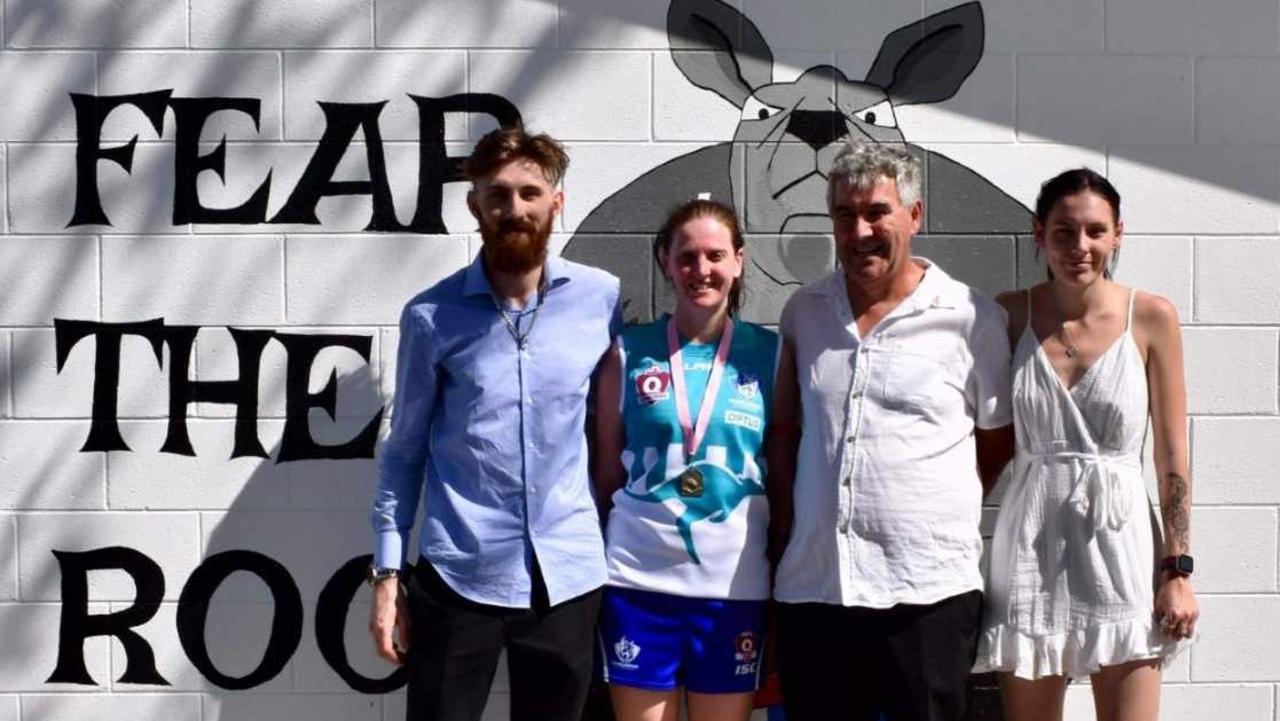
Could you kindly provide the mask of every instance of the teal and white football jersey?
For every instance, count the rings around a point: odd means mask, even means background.
[[[611,585],[690,597],[757,600],[769,598],[769,570],[765,552],[769,514],[765,490],[763,443],[769,417],[780,340],[774,332],[753,324],[736,321],[718,395],[704,400],[714,404],[705,435],[687,467],[668,353],[667,317],[651,323],[627,328],[620,339],[623,373],[620,406],[627,439],[621,460],[628,473],[625,485],[615,493],[606,531],[606,554]],[[718,344],[694,344],[681,338],[690,417],[697,419]],[[704,480],[698,496],[681,495],[678,477],[688,467],[695,468]]]

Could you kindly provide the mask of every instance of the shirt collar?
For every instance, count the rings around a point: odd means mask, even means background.
[[[478,253],[465,271],[463,292],[464,296],[493,295],[493,291],[485,273],[482,253]],[[570,278],[566,271],[565,261],[558,256],[548,255],[544,262],[544,274],[548,291],[570,282]]]
[[[936,263],[924,257],[912,256],[912,261],[922,265],[926,272],[917,287],[891,314],[912,313],[934,308],[944,308],[953,309],[959,306],[964,299],[959,296],[962,292],[967,294],[968,287],[955,281]],[[845,276],[843,270],[837,266],[826,287],[826,292],[835,302],[844,299],[847,304],[847,292]]]

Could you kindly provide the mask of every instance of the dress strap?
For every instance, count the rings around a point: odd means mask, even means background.
[[[1129,297],[1126,324],[1126,333],[1130,330],[1132,323],[1134,304],[1134,300],[1137,292],[1135,288],[1131,288]]]
[[[1031,302],[1032,291],[1029,287],[1026,291],[1026,321],[1024,326],[1024,330],[1031,328],[1032,322],[1032,307]]]

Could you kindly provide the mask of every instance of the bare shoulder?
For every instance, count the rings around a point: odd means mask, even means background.
[[[1177,310],[1171,301],[1162,296],[1139,290],[1134,290],[1134,322],[1153,334],[1178,329],[1180,323]]]
[[[1135,339],[1147,357],[1154,350],[1158,356],[1161,350],[1171,349],[1174,344],[1180,344],[1180,322],[1176,307],[1166,297],[1134,289],[1133,330]]]
[[[996,303],[1004,309],[1007,315],[1009,329],[1020,329],[1026,324],[1027,320],[1026,314],[1028,305],[1027,298],[1030,291],[1026,289],[1015,289],[999,293],[995,298]]]

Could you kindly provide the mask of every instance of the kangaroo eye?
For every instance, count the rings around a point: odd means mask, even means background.
[[[863,122],[879,127],[892,128],[897,127],[895,118],[892,107],[889,101],[885,100],[873,106],[860,110],[855,113],[856,117]]]
[[[743,120],[764,120],[774,116],[783,110],[782,109],[764,104],[753,96],[747,98],[743,106],[741,116]]]

